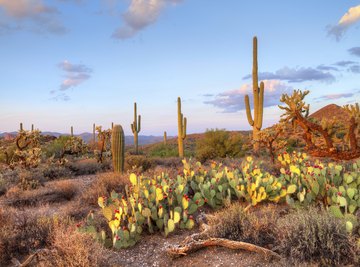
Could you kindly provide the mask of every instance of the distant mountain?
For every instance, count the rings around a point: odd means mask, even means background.
[[[163,136],[152,136],[154,135],[147,136],[143,135],[139,135],[138,139],[139,145],[153,144],[154,143],[160,142],[163,140]],[[74,136],[80,136],[85,142],[89,142],[92,138],[92,133],[85,132]],[[56,132],[43,132],[40,134],[45,135],[54,136],[56,137],[70,135],[68,134],[64,134]],[[13,131],[15,132],[8,132],[0,133],[0,137],[4,137],[9,138],[17,136],[17,132]],[[132,145],[134,141],[132,134],[131,136],[125,136],[125,144],[128,145]],[[168,138],[174,138],[170,136],[169,136]]]

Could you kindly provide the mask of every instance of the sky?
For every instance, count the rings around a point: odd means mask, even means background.
[[[162,135],[165,130],[169,135],[177,135],[177,96],[182,98],[182,111],[188,122],[187,133],[198,133],[214,128],[233,130],[246,130],[251,129],[247,121],[244,103],[244,95],[249,94],[252,107],[251,71],[252,67],[252,37],[258,36],[258,62],[259,78],[265,82],[265,94],[263,128],[270,126],[278,121],[282,112],[277,106],[282,93],[291,94],[294,89],[311,90],[305,101],[310,104],[310,113],[330,103],[342,105],[360,102],[360,1],[296,0],[246,0],[242,1],[234,0],[0,0],[0,132],[16,131],[21,121],[27,130],[33,124],[42,131],[69,132],[72,125],[75,133],[91,132],[93,123],[109,128],[112,122],[122,125],[126,134],[130,135],[133,118],[133,104],[137,102],[138,114],[142,115],[140,135]]]

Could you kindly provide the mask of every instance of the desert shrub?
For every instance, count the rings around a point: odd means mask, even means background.
[[[95,159],[86,159],[82,160],[79,160],[74,162],[70,162],[66,165],[71,171],[75,176],[84,175],[95,174],[99,171],[102,170],[102,164],[97,162]]]
[[[0,266],[7,266],[9,263],[12,257],[20,255],[21,256],[25,255],[31,252],[31,250],[35,250],[43,247],[49,244],[49,235],[54,226],[55,221],[53,219],[44,217],[38,218],[33,214],[26,212],[20,212],[12,208],[5,210],[0,208]]]
[[[261,210],[261,214],[259,217],[255,215],[244,212],[243,207],[239,203],[235,203],[217,212],[208,218],[208,222],[211,227],[208,233],[210,237],[224,238],[237,241],[247,242],[262,246],[268,246],[274,244],[276,235],[275,232],[275,228],[277,217],[274,212],[270,209],[265,208]]]
[[[326,211],[310,207],[305,210],[299,210],[279,219],[278,224],[277,250],[290,259],[295,262],[318,262],[324,266],[343,265],[355,262],[354,244],[350,236],[347,234],[344,221],[334,217]]]
[[[57,159],[60,158],[64,149],[65,145],[65,144],[69,139],[70,141],[70,136],[59,136],[59,137],[51,142],[48,143],[44,148],[44,150],[46,157],[50,157],[55,156],[53,157]]]
[[[125,157],[125,170],[132,170],[136,169],[140,171],[145,171],[151,168],[153,164],[153,161],[142,155],[129,155]]]
[[[30,171],[28,170],[21,170],[19,173],[19,179],[18,186],[23,190],[31,190],[36,189],[44,183],[46,179],[45,178],[42,171],[37,169],[35,171],[35,169]]]
[[[8,205],[19,207],[28,206],[32,206],[40,204],[49,203],[58,203],[58,202],[71,200],[77,193],[77,189],[72,180],[61,180],[48,183],[44,186],[36,190],[30,190],[24,191],[17,187],[10,188],[6,194]]]
[[[51,253],[42,261],[40,266],[76,267],[107,266],[105,260],[106,254],[101,244],[95,241],[93,237],[89,234],[79,232],[74,229],[75,228],[65,224],[61,224],[52,230],[49,238],[50,242]]]
[[[183,166],[182,161],[182,159],[178,157],[171,157],[167,158],[155,157],[157,158],[152,158],[152,160],[155,166],[161,166],[167,168],[176,168],[176,169]]]
[[[163,158],[168,157],[177,157],[178,155],[178,148],[176,144],[165,144],[162,143],[152,146],[148,153],[152,157],[159,157]]]
[[[203,162],[208,159],[212,159],[230,157],[240,157],[244,156],[244,151],[242,151],[242,138],[240,134],[236,134],[230,135],[227,131],[219,129],[211,129],[207,130],[203,139],[199,139],[196,144],[196,157],[199,161]]]
[[[64,177],[70,177],[72,176],[72,172],[69,169],[64,166],[57,164],[49,163],[45,168],[44,166],[43,173],[44,177],[48,179],[46,180],[52,180]]]
[[[81,197],[80,202],[85,203],[89,205],[96,206],[98,205],[98,197],[103,196],[108,196],[113,191],[123,193],[125,192],[125,186],[128,182],[127,176],[116,174],[111,172],[109,173],[105,173],[98,175],[95,181],[88,187],[83,191]]]

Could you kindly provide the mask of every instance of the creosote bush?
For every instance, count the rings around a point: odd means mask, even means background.
[[[243,144],[242,138],[240,134],[236,134],[230,135],[230,133],[224,130],[218,129],[211,129],[206,131],[204,138],[197,141],[196,146],[196,157],[199,161],[204,162],[209,159],[223,158],[228,157],[240,157],[244,156],[244,151],[242,151],[242,142]]]
[[[312,206],[307,209],[299,210],[279,219],[277,226],[278,231],[277,242],[277,251],[296,263],[305,262],[320,262],[323,266],[344,265],[356,262],[355,253],[355,243],[347,232],[343,221],[334,217],[325,210],[320,211]]]

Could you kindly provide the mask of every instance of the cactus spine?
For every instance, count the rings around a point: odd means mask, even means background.
[[[112,128],[111,142],[112,156],[114,172],[119,173],[123,173],[124,169],[125,147],[125,140],[124,133],[123,129],[121,125],[114,125],[113,130]]]
[[[140,132],[141,128],[141,116],[140,114],[137,118],[137,105],[135,101],[134,106],[134,120],[132,124],[131,123],[131,128],[134,135],[134,139],[135,153],[138,154],[138,133]]]
[[[181,112],[181,100],[179,96],[177,101],[178,115],[178,143],[179,157],[183,158],[184,156],[184,148],[183,141],[186,137],[186,129],[187,121],[186,117],[183,117],[183,115]]]
[[[168,132],[164,131],[164,135],[163,139],[164,141],[164,145],[168,144],[167,143],[167,133]]]
[[[257,37],[253,37],[253,61],[252,78],[253,86],[254,108],[254,119],[252,118],[250,105],[249,101],[249,97],[247,94],[245,97],[245,102],[247,117],[249,123],[253,128],[253,141],[258,141],[259,133],[262,127],[263,115],[263,111],[264,89],[264,84],[262,81],[259,88],[258,81],[258,73],[257,50]],[[259,149],[259,142],[254,142],[253,148],[255,153],[257,153]]]
[[[73,137],[73,126],[71,126],[71,137]]]

